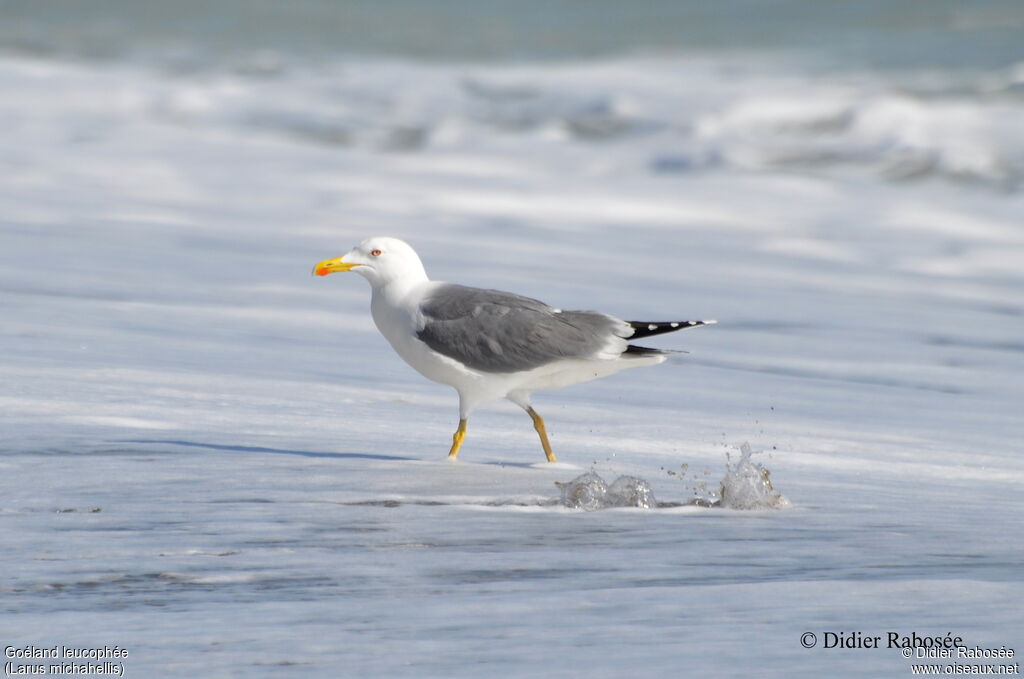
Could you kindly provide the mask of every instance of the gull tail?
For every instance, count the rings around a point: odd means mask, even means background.
[[[627,338],[633,340],[680,330],[705,325],[710,325],[718,322],[714,320],[693,320],[689,321],[657,322],[625,321],[635,331]]]

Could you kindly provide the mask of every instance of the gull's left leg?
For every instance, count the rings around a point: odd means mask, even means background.
[[[534,427],[538,434],[548,462],[555,462],[556,458],[548,438],[544,421],[541,417],[532,407],[530,400],[530,392],[517,390],[507,394],[506,398],[523,408],[530,416],[534,423]]]
[[[526,411],[531,417],[534,423],[534,427],[538,434],[548,462],[556,462],[556,457],[552,450],[548,437],[543,419],[531,406],[527,406]]]

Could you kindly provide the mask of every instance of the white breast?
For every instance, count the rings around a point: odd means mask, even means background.
[[[457,361],[434,352],[415,335],[422,327],[422,320],[418,312],[419,302],[430,282],[399,294],[386,288],[374,289],[371,304],[371,313],[377,328],[403,360],[430,380],[458,387],[474,380],[480,376]]]

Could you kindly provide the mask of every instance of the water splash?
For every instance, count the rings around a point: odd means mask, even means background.
[[[620,476],[609,488],[608,493],[610,498],[615,502],[614,506],[626,507],[653,508],[659,506],[648,482],[640,478],[632,476]]]
[[[748,443],[744,442],[740,447],[740,457],[735,464],[731,464],[731,456],[727,455],[726,473],[721,482],[719,504],[723,507],[740,510],[779,508],[789,506],[789,501],[778,491],[772,487],[769,470],[760,464],[750,461],[753,452]]]
[[[688,506],[717,507],[739,510],[777,509],[787,507],[790,503],[771,483],[769,470],[762,465],[751,461],[751,456],[755,453],[745,441],[740,447],[740,458],[734,463],[727,453],[726,470],[717,491],[708,491],[705,483],[700,482],[693,489],[694,497],[685,502],[658,502],[649,483],[645,480],[634,476],[621,476],[610,485],[596,472],[590,471],[564,483],[556,482],[561,492],[560,505],[570,508],[591,511],[616,507],[665,508]],[[688,466],[684,464],[680,472],[667,472],[672,476],[685,477]]]
[[[628,507],[651,508],[659,506],[647,481],[634,476],[621,476],[609,486],[596,472],[588,472],[566,483],[555,483],[561,489],[561,504],[566,507],[588,511],[614,507]]]
[[[588,472],[566,483],[555,482],[561,492],[561,504],[570,508],[591,511],[607,507],[607,498],[608,486],[602,478],[594,472]]]

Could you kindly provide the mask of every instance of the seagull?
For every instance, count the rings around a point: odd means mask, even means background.
[[[465,438],[469,414],[480,405],[505,398],[524,409],[531,418],[548,462],[556,462],[543,419],[530,404],[532,391],[554,389],[610,375],[621,370],[663,363],[672,351],[636,346],[627,341],[717,322],[713,320],[654,322],[625,321],[598,311],[564,311],[534,299],[507,292],[430,280],[416,251],[404,241],[388,237],[375,237],[365,240],[343,256],[318,262],[312,272],[318,276],[353,271],[367,280],[372,287],[371,314],[378,329],[404,361],[428,379],[451,386],[458,392],[460,420],[447,458],[455,461]]]

